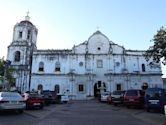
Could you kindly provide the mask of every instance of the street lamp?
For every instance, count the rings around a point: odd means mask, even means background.
[[[88,75],[88,87],[89,89],[88,96],[91,96],[91,85],[93,81],[93,74],[91,73],[86,74]]]

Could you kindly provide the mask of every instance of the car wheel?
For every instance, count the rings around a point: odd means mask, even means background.
[[[20,109],[19,108],[18,113],[22,114],[24,112],[22,111],[24,110]]]
[[[117,103],[114,103],[114,106],[117,106]]]
[[[41,104],[40,109],[43,109],[43,105],[42,106]]]
[[[149,112],[150,112],[150,110],[147,106],[146,111]]]
[[[30,106],[26,105],[26,108],[27,110],[30,109]]]
[[[63,101],[64,104],[68,103],[66,102],[68,101]]]
[[[128,105],[125,107],[130,108],[130,106]]]

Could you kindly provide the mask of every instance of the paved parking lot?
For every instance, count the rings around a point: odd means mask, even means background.
[[[7,113],[1,113],[0,116],[0,125],[53,125],[95,125],[110,125],[108,124],[115,125],[122,125],[120,124],[126,125],[130,124],[135,125],[164,125],[165,122],[166,124],[166,118],[163,114],[159,113],[148,113],[142,109],[128,109],[125,107],[120,106],[116,107],[112,105],[109,105],[105,103],[101,103],[96,100],[91,100],[89,101],[71,101],[67,104],[59,104],[47,106],[42,110],[26,110],[23,114]]]

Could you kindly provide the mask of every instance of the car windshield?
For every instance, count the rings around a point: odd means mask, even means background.
[[[51,92],[49,91],[44,91],[41,93],[46,94],[51,94]]]
[[[28,97],[40,97],[42,96],[36,93],[32,93],[28,95],[30,96]]]
[[[148,90],[146,95],[150,97],[161,97],[162,95],[162,90]],[[164,97],[166,97],[166,90],[164,90],[163,93]]]
[[[137,96],[138,95],[137,91],[131,90],[132,91],[127,91],[126,96]]]
[[[120,95],[124,93],[123,91],[115,91],[114,90],[113,95]]]
[[[18,93],[14,92],[4,92],[4,94],[3,92],[1,96],[4,97],[20,97],[22,96]]]
[[[110,93],[106,92],[105,93],[101,93],[101,95],[110,95]]]

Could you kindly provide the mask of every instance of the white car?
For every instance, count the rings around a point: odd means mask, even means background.
[[[69,96],[67,95],[61,95],[61,102],[63,103],[67,103],[69,100]]]
[[[107,98],[110,94],[110,92],[105,92],[101,93],[100,101],[103,102],[107,102]]]
[[[22,113],[26,106],[26,105],[22,97],[19,93],[15,92],[0,92],[0,111],[5,110],[14,110],[20,112],[18,113]]]

